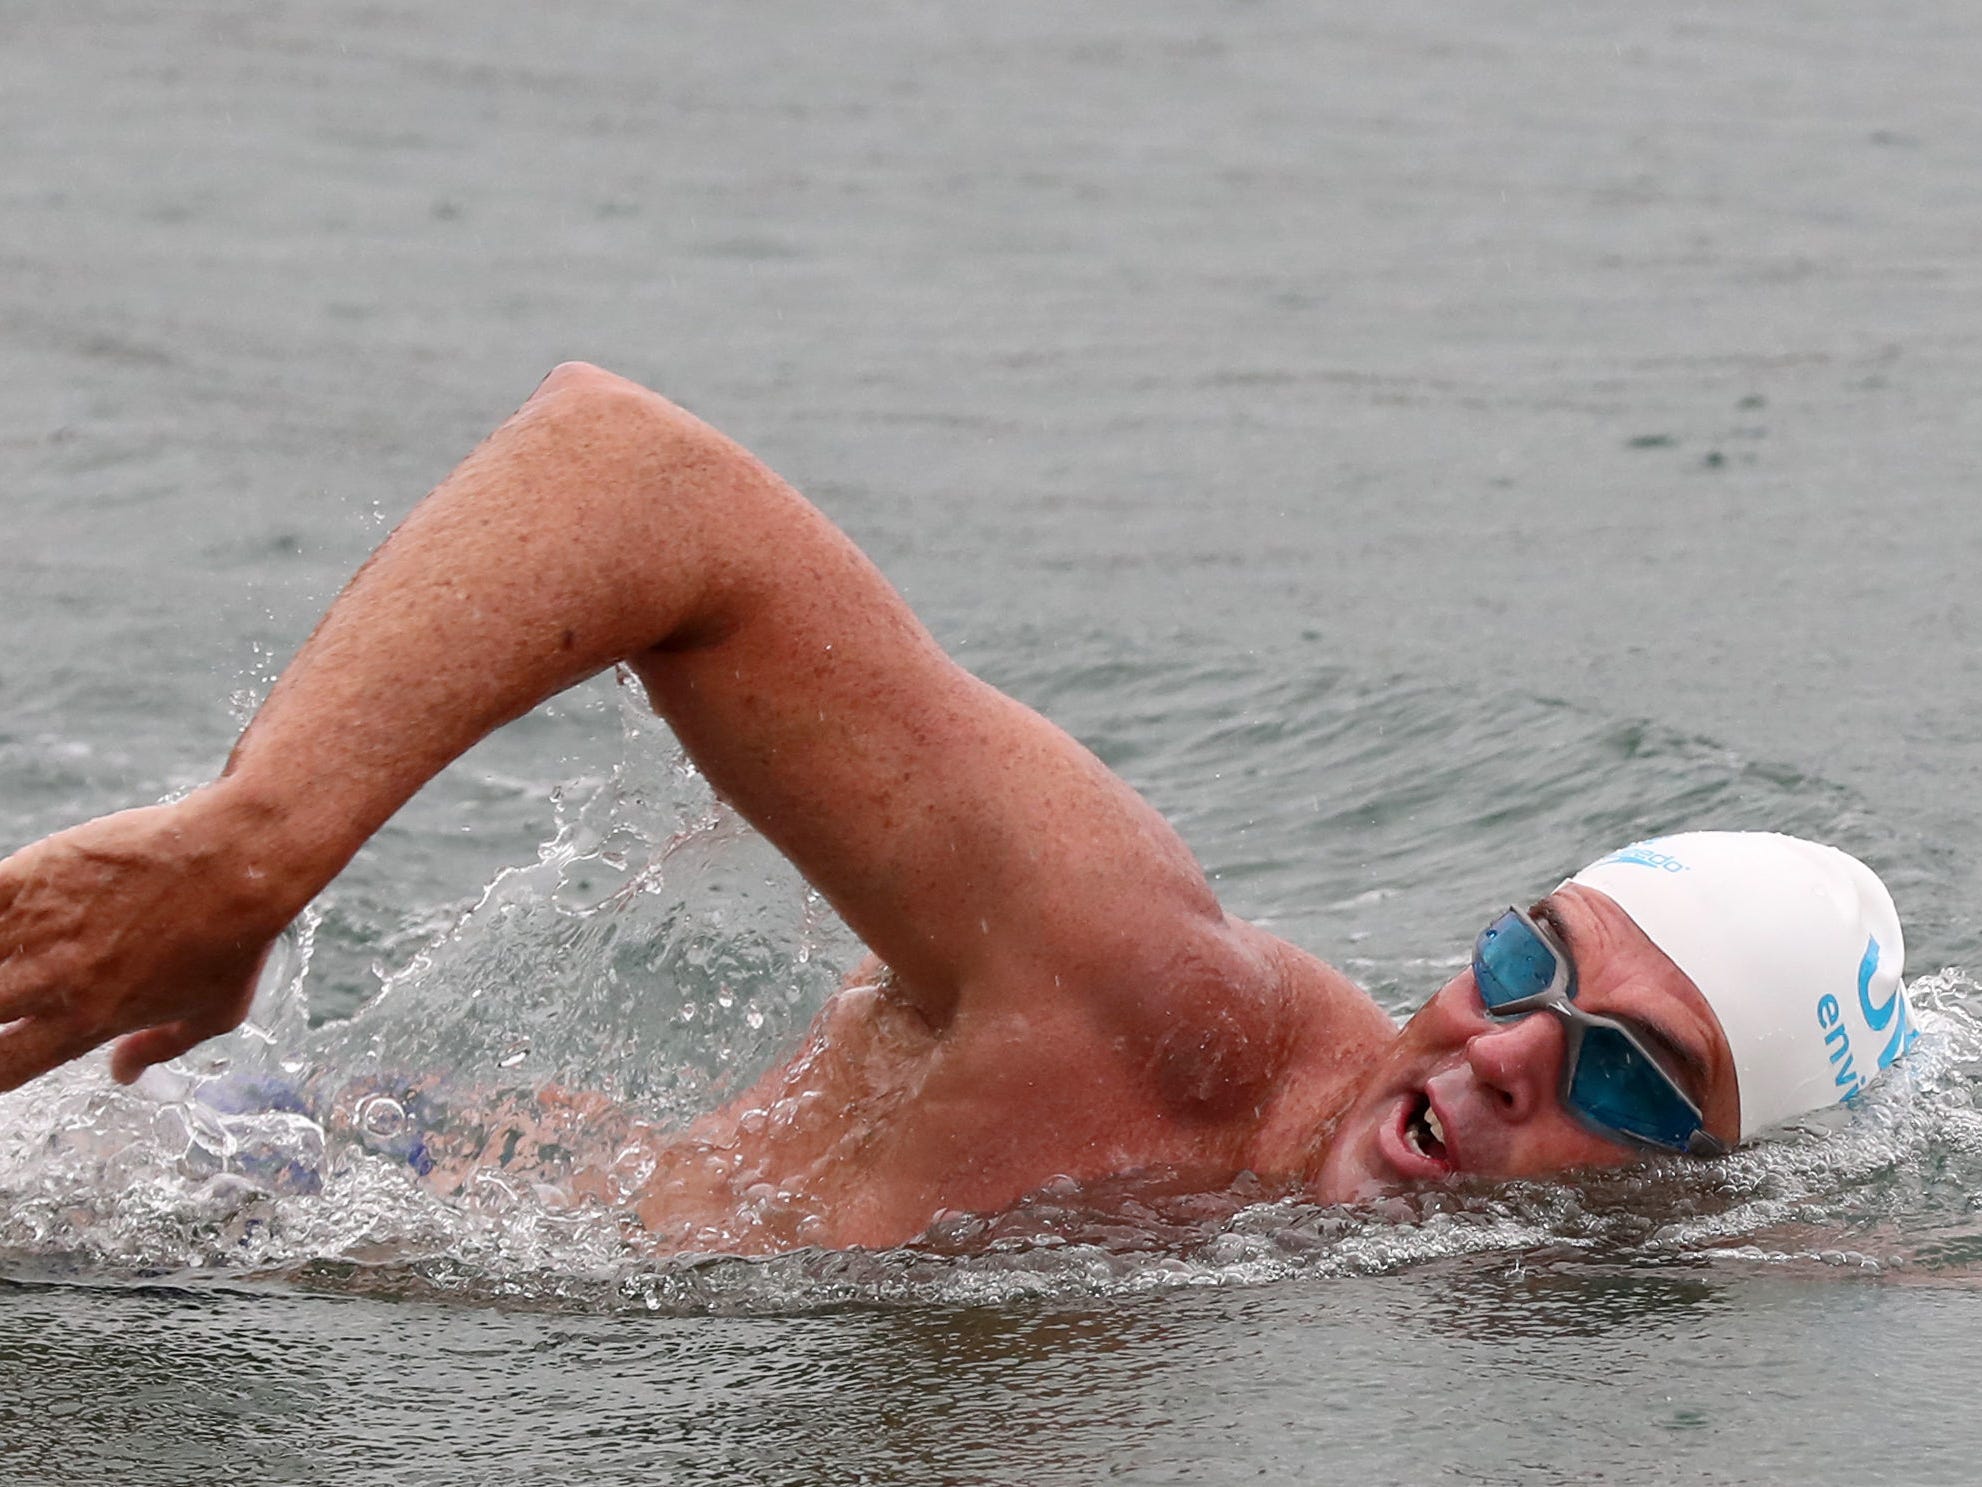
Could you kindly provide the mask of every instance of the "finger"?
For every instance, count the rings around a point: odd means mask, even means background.
[[[0,859],[0,917],[9,912],[31,878],[31,869],[23,862],[28,856],[28,850],[23,848]],[[4,939],[0,937],[0,951],[11,949]]]
[[[47,986],[45,974],[37,973],[37,957],[31,954],[26,939],[28,931],[10,913],[17,891],[16,874],[7,870],[5,863],[0,863],[0,1024],[28,1016],[59,1011],[59,989]]]
[[[58,1016],[65,1011],[65,987],[51,980],[45,960],[17,947],[0,942],[0,1024],[28,1017]]]
[[[107,1034],[67,1019],[32,1017],[15,1022],[0,1033],[0,1093],[15,1089],[106,1042]]]
[[[239,1023],[223,1019],[185,1019],[136,1032],[121,1038],[112,1049],[110,1069],[113,1079],[122,1084],[133,1083],[148,1067],[180,1057],[205,1041],[225,1034]]]
[[[128,1085],[140,1077],[148,1067],[179,1057],[209,1038],[226,1031],[226,1027],[186,1020],[142,1030],[119,1039],[111,1051],[110,1072],[116,1082]]]
[[[8,947],[0,944],[0,1024],[20,1019],[55,1014],[62,1012],[62,995],[60,989],[49,985],[44,975],[37,974],[28,955],[23,952],[9,954]]]

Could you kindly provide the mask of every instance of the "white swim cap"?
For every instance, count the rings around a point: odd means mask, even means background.
[[[1772,833],[1698,832],[1644,840],[1600,859],[1568,880],[1606,894],[1694,982],[1716,1015],[1730,1047],[1739,1091],[1741,1138],[1852,1096],[1895,1061],[1916,1036],[1902,982],[1903,940],[1894,903],[1876,874],[1845,852],[1810,841]]]

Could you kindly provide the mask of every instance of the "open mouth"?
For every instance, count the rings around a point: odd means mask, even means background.
[[[1443,1124],[1427,1093],[1420,1091],[1411,1097],[1405,1110],[1400,1132],[1403,1142],[1410,1154],[1440,1173],[1453,1171],[1456,1164],[1447,1142]]]

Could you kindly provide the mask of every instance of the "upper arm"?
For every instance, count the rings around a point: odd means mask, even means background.
[[[1223,917],[1198,865],[1175,832],[1131,789],[1056,725],[974,677],[948,658],[872,564],[815,509],[777,483],[763,512],[753,503],[708,625],[688,639],[649,649],[629,662],[710,783],[792,860],[915,995],[940,1007],[995,968],[1030,965],[1068,980],[1106,974],[1197,928],[1222,932]],[[741,480],[776,482],[756,461],[722,440],[710,457],[737,461]]]

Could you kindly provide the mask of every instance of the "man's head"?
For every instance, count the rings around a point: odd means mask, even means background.
[[[1697,1150],[1726,1145],[1853,1094],[1899,1055],[1912,1038],[1912,1020],[1900,983],[1903,946],[1891,899],[1870,869],[1835,848],[1766,833],[1693,833],[1634,844],[1583,869],[1531,910],[1533,934],[1514,916],[1498,922],[1522,942],[1539,942],[1537,984],[1554,962],[1574,977],[1573,1007],[1614,1029],[1592,1038],[1576,1029],[1591,1018],[1554,1011],[1567,975],[1536,1001],[1508,1002],[1508,987],[1488,985],[1489,999],[1525,1015],[1495,1017],[1481,997],[1481,976],[1495,980],[1496,940],[1484,935],[1473,965],[1446,985],[1416,1014],[1336,1124],[1314,1186],[1330,1202],[1460,1173],[1513,1178],[1638,1160],[1648,1147],[1605,1125],[1602,1102],[1587,1098],[1593,1084],[1623,1090],[1628,1103],[1633,1071],[1649,1097],[1674,1087],[1699,1113]],[[1624,1064],[1622,1084],[1604,1080],[1599,1057]],[[1577,1074],[1578,1091],[1565,1095],[1565,1072]]]

